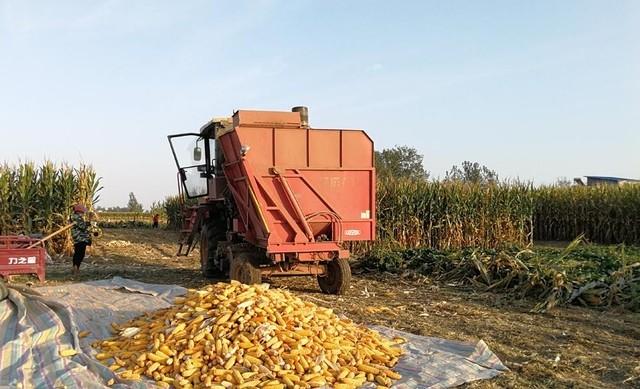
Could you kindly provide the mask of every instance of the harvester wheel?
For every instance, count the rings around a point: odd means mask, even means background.
[[[251,257],[249,253],[238,253],[231,259],[230,270],[230,279],[235,280],[248,285],[261,283],[262,278],[260,269],[251,262]]]
[[[200,242],[201,269],[204,277],[209,278],[213,278],[219,276],[223,276],[219,265],[216,260],[218,241],[217,233],[214,227],[204,224],[201,229]]]
[[[327,276],[318,276],[318,284],[323,292],[329,294],[344,294],[349,287],[351,279],[351,270],[347,259],[337,258],[327,263]]]

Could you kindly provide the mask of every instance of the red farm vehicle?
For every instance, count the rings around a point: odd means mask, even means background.
[[[45,282],[45,272],[46,252],[43,246],[41,245],[42,241],[37,239],[25,236],[0,236],[0,283],[3,278],[9,278],[13,275],[26,274],[36,274],[40,282]]]
[[[351,274],[348,260],[350,253],[343,246],[346,241],[369,241],[375,239],[375,179],[373,142],[363,130],[313,129],[308,126],[308,112],[306,107],[294,107],[291,112],[279,112],[242,110],[235,112],[231,118],[214,119],[203,126],[198,133],[175,134],[168,137],[178,169],[180,195],[189,198],[199,198],[198,205],[183,208],[184,222],[178,255],[187,255],[199,241],[202,272],[207,277],[222,277],[228,273],[230,278],[248,284],[259,283],[263,277],[311,275],[317,277],[320,288],[326,293],[340,294],[348,290]]]

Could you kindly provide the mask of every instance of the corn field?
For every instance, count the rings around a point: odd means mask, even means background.
[[[534,236],[536,240],[571,240],[582,233],[588,241],[600,243],[621,243],[636,244],[640,243],[640,185],[625,185],[623,186],[580,186],[564,188],[552,187],[545,187],[535,190],[535,201]]]
[[[377,192],[377,208],[378,240],[383,244],[404,248],[427,247],[442,249],[469,247],[479,247],[492,248],[507,244],[525,246],[532,243],[533,235],[533,225],[534,197],[531,185],[518,183],[490,185],[473,185],[451,182],[430,182],[423,180],[401,179],[379,180]]]
[[[469,247],[494,248],[512,245],[524,247],[532,244],[534,240],[571,240],[581,235],[589,242],[640,244],[640,185],[587,187],[545,187],[535,188],[530,184],[514,182],[491,185],[474,185],[452,182],[434,182],[410,179],[387,179],[378,181],[377,202],[378,247],[452,249]],[[15,165],[0,164],[0,234],[27,234],[52,232],[69,221],[72,203],[81,202],[92,208],[99,198],[100,180],[91,166],[85,165],[76,168],[66,165],[57,165],[49,161],[38,166],[30,162]],[[176,196],[168,196],[162,204],[168,228],[179,229],[181,224],[181,200]],[[65,235],[48,246],[56,251],[69,247],[70,239]],[[357,252],[368,251],[373,245],[356,244],[351,248]]]
[[[151,228],[153,223],[153,217],[156,212],[159,216],[159,225],[164,226],[167,222],[163,207],[162,211],[152,212],[124,212],[102,211],[97,211],[97,218],[99,227],[104,228]]]
[[[163,203],[164,212],[166,217],[167,228],[169,229],[178,230],[182,228],[182,213],[183,201],[177,194],[172,196],[167,196]],[[184,206],[192,206],[197,204],[197,199],[184,199]]]
[[[91,166],[85,165],[76,168],[66,165],[57,165],[52,162],[48,161],[39,166],[30,162],[22,163],[16,166],[7,164],[0,165],[0,235],[13,234],[48,234],[67,224],[70,218],[72,205],[78,202],[85,204],[88,208],[92,209],[94,204],[99,200],[100,180]],[[56,239],[48,243],[48,249],[57,252],[68,251],[71,246],[70,233],[63,233]]]
[[[378,186],[378,241],[373,244],[351,246],[352,250],[363,257],[365,267],[401,273],[410,270],[449,282],[466,284],[480,291],[502,291],[516,298],[530,297],[539,302],[532,310],[538,312],[569,303],[602,307],[619,305],[636,311],[640,310],[640,252],[637,247],[615,246],[592,246],[587,242],[640,244],[640,186],[560,187],[534,187],[527,184],[476,185],[418,180],[381,180]],[[555,240],[572,241],[564,250],[532,247],[533,239],[540,240]]]
[[[430,182],[423,180],[401,179],[379,180],[377,191],[378,245],[406,248],[425,247],[440,249],[464,248],[468,247],[493,248],[515,245],[523,247],[532,244],[534,240],[553,240],[570,241],[581,235],[587,241],[595,243],[619,243],[640,244],[640,185],[583,187],[534,187],[530,184],[517,183],[504,183],[493,185],[476,185],[452,182]]]
[[[183,218],[183,207],[189,207],[197,204],[197,199],[182,199],[177,195],[169,195],[164,200],[157,203],[158,207],[156,211],[139,213],[131,212],[99,212],[100,227],[111,228],[144,227],[151,226],[153,214],[156,212],[160,215],[160,223],[165,225],[165,229],[178,230],[182,228]]]

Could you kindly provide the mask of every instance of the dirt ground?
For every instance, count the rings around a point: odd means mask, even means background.
[[[388,326],[418,334],[470,342],[483,339],[512,371],[493,379],[467,384],[467,388],[598,388],[640,387],[640,314],[617,310],[602,311],[578,307],[557,308],[547,314],[533,314],[528,312],[536,303],[525,300],[513,301],[500,294],[479,293],[453,285],[442,284],[423,277],[373,274],[355,269],[351,290],[344,296],[322,295],[313,278],[293,278],[272,280],[275,286],[288,288],[323,306],[329,306],[357,321]],[[47,267],[47,285],[121,276],[154,283],[178,284],[189,287],[200,287],[213,281],[203,279],[199,271],[199,255],[196,251],[188,257],[175,257],[177,235],[163,230],[137,229],[108,229],[90,250],[79,279],[73,281],[70,276],[70,258],[54,258],[54,264]]]

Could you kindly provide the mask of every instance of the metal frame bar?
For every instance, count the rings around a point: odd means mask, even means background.
[[[319,263],[298,262],[289,270],[285,270],[280,267],[279,264],[273,265],[268,267],[260,268],[261,274],[267,277],[277,277],[300,276],[314,275],[317,276],[323,276],[327,274],[327,270],[326,265]]]
[[[287,197],[295,212],[298,217],[299,221],[303,228],[306,236],[310,242],[314,242],[315,240],[313,233],[305,218],[305,216],[301,209],[299,204],[296,199],[286,179],[280,173],[273,169],[277,179],[284,189]]]
[[[279,212],[284,218],[286,222],[294,231],[297,237],[304,234],[297,223],[291,217],[288,212],[281,211],[284,207],[276,197],[269,193],[266,186],[263,181],[260,177],[253,176],[253,179],[255,182],[263,191],[269,198],[270,201],[276,205],[272,207],[267,207],[273,210]]]

